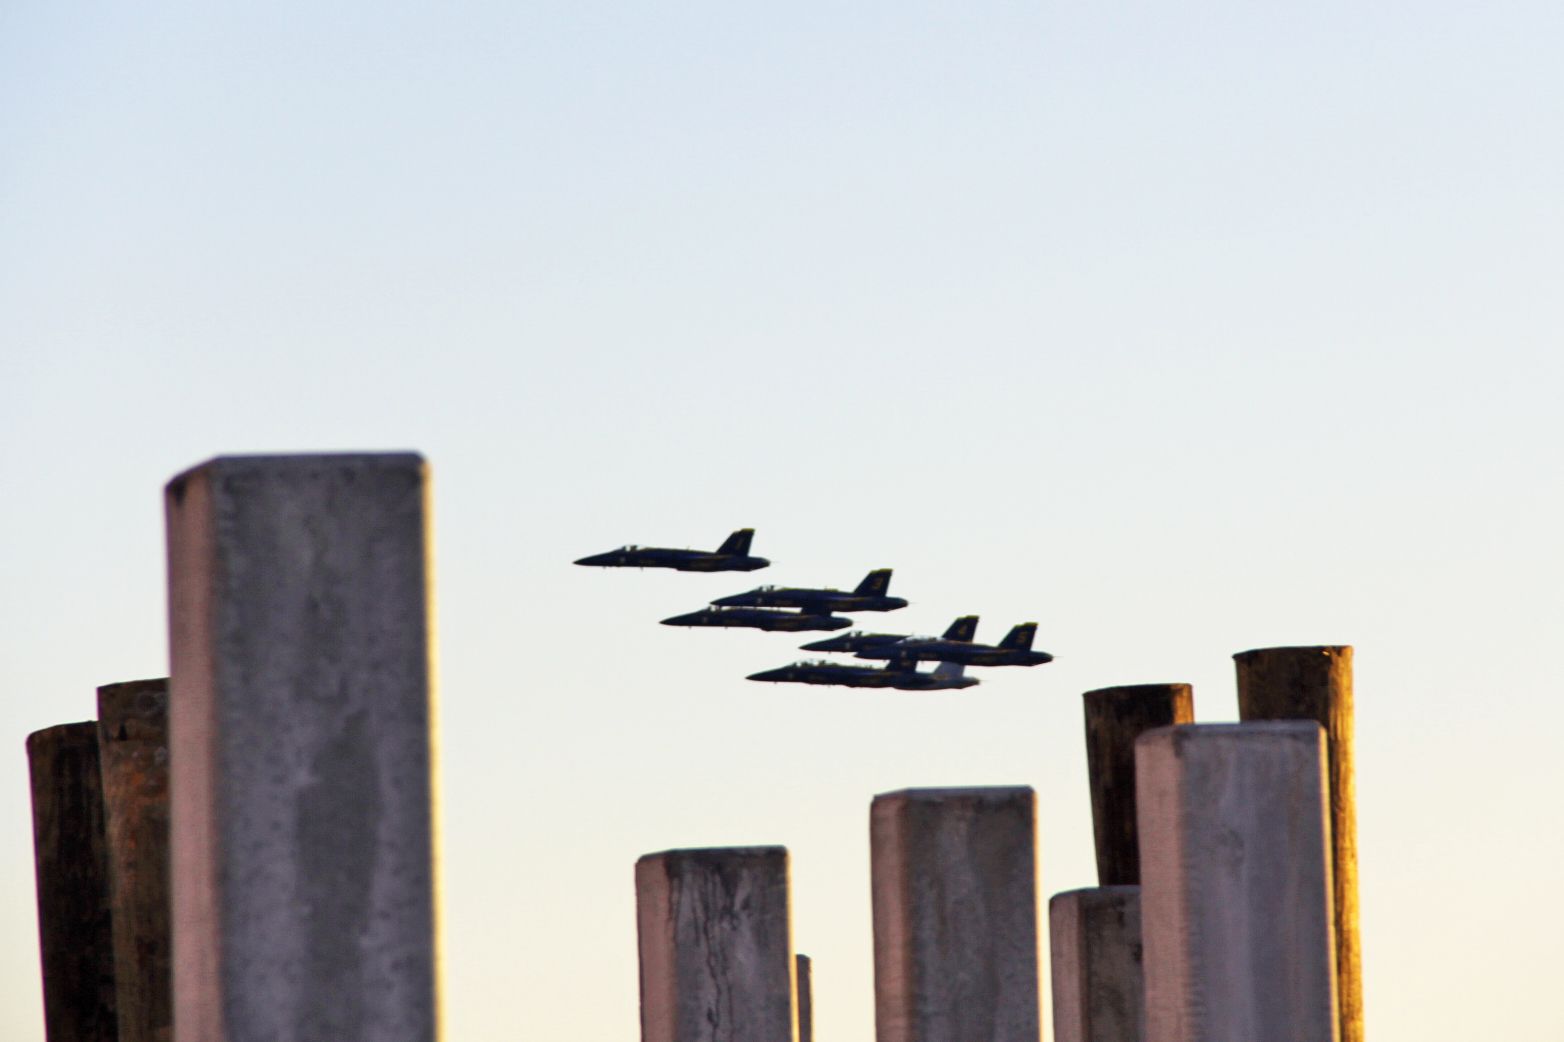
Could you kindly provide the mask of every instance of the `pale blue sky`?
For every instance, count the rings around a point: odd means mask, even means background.
[[[1039,789],[1043,894],[1093,883],[1078,695],[1109,683],[1190,680],[1202,720],[1233,716],[1231,652],[1265,644],[1347,642],[1358,647],[1362,870],[1368,1027],[1377,1037],[1557,1042],[1564,1022],[1549,996],[1564,918],[1545,891],[1558,874],[1561,586],[1561,256],[1564,252],[1564,13],[1555,4],[1316,4],[1290,13],[1249,5],[797,4],[782,6],[610,4],[278,5],[247,12],[174,4],[0,8],[0,590],[0,732],[13,743],[0,790],[0,1038],[41,1041],[23,736],[91,713],[93,687],[166,670],[160,485],[217,452],[416,447],[434,466],[442,689],[449,1039],[633,1039],[637,1031],[632,865],[639,853],[676,846],[783,842],[794,851],[796,944],[815,961],[820,1038],[872,1037],[866,817],[873,793],[912,785],[1028,783]],[[861,623],[936,632],[958,613],[981,613],[980,639],[1032,618],[1054,665],[994,673],[960,696],[760,687],[741,677],[797,657],[787,635],[671,631],[655,620],[764,580],[847,586],[875,566],[891,566],[908,610]],[[755,577],[596,573],[568,562],[625,542],[710,546],[742,524],[776,566]]]

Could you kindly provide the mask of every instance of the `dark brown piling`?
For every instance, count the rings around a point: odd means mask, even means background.
[[[1330,791],[1333,897],[1340,1033],[1340,1042],[1363,1042],[1363,1023],[1356,838],[1352,646],[1307,646],[1258,649],[1235,654],[1240,715],[1243,721],[1299,719],[1316,721],[1325,728],[1328,740],[1328,775]]]
[[[799,1034],[799,1042],[812,1042],[813,1037],[812,1024],[812,964],[809,956],[798,953],[795,957],[796,963],[796,986]]]
[[[1099,882],[1101,886],[1138,885],[1140,881],[1137,824],[1134,745],[1137,735],[1157,727],[1193,723],[1193,699],[1190,684],[1169,683],[1111,687],[1086,692],[1083,696],[1089,778]]]
[[[46,1031],[48,1042],[116,1042],[117,1033],[113,946],[104,814],[96,723],[91,721],[56,726],[30,734],[27,741],[33,805],[35,862]]]
[[[156,679],[106,685],[98,689],[98,738],[104,796],[113,927],[119,1042],[170,1042],[172,1037],[167,708],[168,680]]]

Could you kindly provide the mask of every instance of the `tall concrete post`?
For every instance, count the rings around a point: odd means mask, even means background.
[[[1313,720],[1325,728],[1328,739],[1332,842],[1333,900],[1341,1042],[1362,1042],[1364,1036],[1357,858],[1353,670],[1352,646],[1309,646],[1259,649],[1235,654],[1240,716],[1245,721],[1293,719]]]
[[[796,982],[798,1029],[799,1042],[813,1042],[812,994],[812,963],[809,956],[799,953],[796,957]]]
[[[1139,859],[1137,835],[1134,740],[1143,732],[1160,727],[1194,722],[1192,687],[1184,682],[1111,687],[1086,692],[1083,696],[1088,768],[1099,884],[1103,886],[1133,886],[1139,884]]]
[[[876,796],[870,812],[877,1042],[1038,1042],[1041,1037],[1035,795],[1029,787],[913,789]]]
[[[1117,886],[1080,889],[1054,895],[1049,905],[1054,1042],[1141,1042],[1146,1038],[1139,886]]]
[[[172,480],[166,489],[171,645],[170,726],[175,1035],[179,1042],[430,1042],[438,1035],[432,835],[430,636],[427,607],[426,466],[416,454],[219,457]]]
[[[117,1033],[111,904],[96,723],[90,721],[56,726],[30,734],[27,740],[33,808],[35,862],[46,1034],[49,1042],[115,1042]]]
[[[1148,1039],[1163,1042],[1335,1042],[1338,1038],[1330,893],[1329,832],[1323,731],[1313,722],[1289,721],[1230,725],[1191,725],[1150,731],[1136,742],[1142,875],[1141,906]]]
[[[791,937],[788,854],[784,847],[673,850],[641,857],[635,869],[640,970],[642,1042],[796,1042],[793,953]]]
[[[171,1042],[173,1029],[171,989],[172,959],[170,924],[167,706],[168,680],[154,679],[98,687],[98,739],[104,797],[113,930],[119,1042]]]

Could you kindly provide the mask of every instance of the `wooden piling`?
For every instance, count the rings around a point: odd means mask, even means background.
[[[1240,718],[1245,721],[1298,719],[1315,721],[1325,728],[1328,745],[1335,943],[1341,1042],[1364,1042],[1358,886],[1354,730],[1353,654],[1352,646],[1303,646],[1257,649],[1235,654]]]
[[[812,996],[812,963],[809,956],[799,953],[796,957],[796,986],[799,1034],[799,1042],[812,1042],[813,1037]]]
[[[1099,884],[1103,886],[1134,886],[1140,881],[1136,804],[1135,740],[1141,733],[1160,727],[1194,722],[1192,688],[1184,682],[1108,687],[1083,694],[1088,767]]]
[[[31,734],[26,741],[31,780],[37,897],[46,1035],[49,1042],[117,1042],[117,1028],[111,900],[96,722],[57,725]]]
[[[154,679],[101,686],[98,690],[98,738],[104,799],[113,930],[119,1042],[171,1042],[173,1029],[171,978],[167,708],[168,680]]]

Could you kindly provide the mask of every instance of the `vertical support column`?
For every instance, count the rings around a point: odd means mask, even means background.
[[[171,1042],[173,1028],[171,981],[167,711],[168,680],[154,679],[98,687],[98,739],[105,809],[109,879],[113,910],[113,933],[119,1042]]]
[[[813,1038],[812,1020],[812,963],[809,955],[797,954],[796,959],[796,984],[798,1027],[799,1042],[812,1042]]]
[[[1029,786],[955,789],[913,789],[876,796],[871,809],[871,839],[877,1042],[1038,1042],[1040,1035],[1035,796]]]
[[[1337,1036],[1323,732],[1312,722],[1292,721],[1233,725],[1192,725],[1147,732],[1137,743],[1147,1038],[1164,1042],[1335,1042]]]
[[[27,736],[33,808],[35,864],[46,1031],[49,1042],[115,1042],[117,1032],[111,908],[96,723],[87,722],[54,726]]]
[[[1192,689],[1188,684],[1172,683],[1112,687],[1089,691],[1083,695],[1088,767],[1099,883],[1103,886],[1131,886],[1139,884],[1139,857],[1137,833],[1134,742],[1141,733],[1155,728],[1194,722]]]
[[[174,479],[167,487],[171,649],[170,735],[175,1022],[178,1042],[268,1042],[275,1039],[430,1042],[438,1033],[432,840],[430,638],[427,616],[426,469],[416,454],[219,457]]]
[[[1332,848],[1333,900],[1341,1042],[1363,1042],[1363,1023],[1357,856],[1352,646],[1313,646],[1258,649],[1235,654],[1240,718],[1246,721],[1295,719],[1315,721],[1325,728],[1328,744]]]
[[[635,865],[643,1042],[795,1042],[794,961],[791,938],[787,850],[782,847],[676,850],[643,856]]]
[[[1054,1042],[1139,1042],[1145,1038],[1140,909],[1140,889],[1137,885],[1079,889],[1054,895],[1049,905]]]

